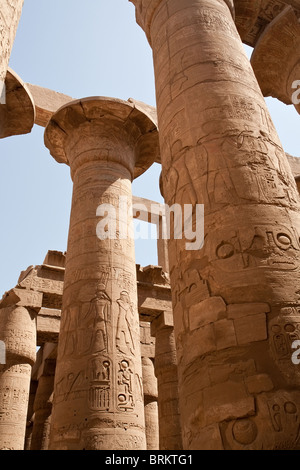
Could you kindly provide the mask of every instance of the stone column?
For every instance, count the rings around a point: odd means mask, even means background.
[[[89,450],[146,449],[139,324],[137,301],[136,269],[133,239],[127,236],[127,230],[132,221],[132,214],[128,209],[132,202],[131,183],[132,179],[142,173],[154,160],[158,148],[157,131],[152,121],[132,104],[121,100],[104,98],[87,98],[62,107],[52,118],[45,131],[45,143],[55,160],[70,164],[74,187],[66,263],[61,326],[59,340],[53,409],[50,449]],[[101,230],[101,223],[108,231]]]
[[[300,56],[299,52],[300,42],[300,24],[292,6],[289,5],[266,27],[256,44],[251,59],[251,63],[262,92],[264,96],[271,96],[276,98],[288,105],[294,104],[297,111],[300,113]]]
[[[51,418],[54,386],[54,380],[56,361],[53,359],[46,359],[43,368],[43,372],[38,381],[38,386],[34,403],[34,419],[31,443],[31,450],[48,450],[49,446]]]
[[[31,449],[32,433],[33,429],[34,411],[33,407],[34,407],[35,396],[36,394],[38,383],[36,380],[31,379],[29,397],[28,407],[27,414],[26,430],[25,439],[24,450],[28,451]]]
[[[155,340],[151,335],[151,326],[150,322],[142,322],[140,324],[140,336],[141,346],[142,368],[144,399],[145,422],[146,434],[147,450],[159,450],[159,433],[158,410],[158,396],[157,381],[154,368],[155,348]]]
[[[1,0],[0,21],[0,104],[3,104],[5,101],[5,91],[4,84],[10,56],[22,10],[24,0]]]
[[[178,396],[179,398],[178,384],[176,347],[175,342],[173,317],[172,312],[164,312],[151,323],[151,332],[155,339],[155,374],[157,378],[158,388],[159,433],[159,450],[182,450],[182,440]]]
[[[158,410],[158,401],[157,380],[155,376],[154,369],[154,365],[152,360],[148,357],[142,357],[143,388],[144,390],[144,400],[145,422],[146,434],[147,450],[159,450],[159,433]]]
[[[168,240],[164,238],[165,222],[164,217],[160,217],[159,222],[157,228],[157,249],[158,261],[158,265],[162,267],[162,268],[165,273],[169,273],[169,265],[168,244]]]
[[[0,309],[0,341],[4,342],[6,349],[6,364],[0,366],[0,450],[23,450],[24,446],[31,374],[31,370],[36,356],[36,340],[35,313],[23,307],[10,306],[5,308]]]
[[[299,198],[293,176],[233,20],[233,2],[229,0],[132,0],[136,7],[137,21],[145,31],[153,51],[163,173],[162,180],[166,204],[191,204],[195,210],[196,204],[205,204],[204,246],[196,250],[187,250],[186,239],[178,240],[171,237],[169,244],[170,270],[178,364],[181,417],[184,449],[297,448],[298,430],[297,422],[300,411],[300,369],[292,361],[294,339],[300,338],[299,269],[300,260],[299,229]]]

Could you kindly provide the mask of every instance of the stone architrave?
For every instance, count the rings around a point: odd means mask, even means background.
[[[299,51],[300,43],[300,27],[299,20],[291,6],[287,6],[267,27],[259,39],[254,49],[251,59],[251,64],[253,68],[260,87],[264,96],[271,96],[276,98],[288,105],[294,104],[298,113],[300,113],[300,55]]]
[[[62,108],[52,117],[45,131],[45,143],[56,160],[70,165],[74,186],[65,273],[61,326],[59,340],[51,430],[50,449],[89,450],[145,449],[144,400],[142,386],[142,375],[135,257],[133,237],[128,237],[127,231],[132,221],[132,212],[128,211],[132,201],[131,180],[145,171],[155,159],[158,152],[158,137],[156,127],[151,119],[131,103],[112,98],[94,97],[72,102]],[[105,214],[110,211],[104,225],[111,231],[106,235],[98,228]],[[99,210],[105,204],[106,208],[101,216]],[[119,206],[122,195],[123,205]]]
[[[0,450],[24,450],[30,384],[32,365],[34,364],[36,355],[36,339],[35,312],[20,306],[12,306],[0,309],[0,340],[5,344],[6,350],[6,363],[0,366]]]
[[[0,104],[5,104],[5,80],[10,57],[17,29],[22,11],[24,0],[1,0],[0,17]]]
[[[158,394],[159,433],[159,450],[182,450],[182,440],[180,419],[179,406],[179,397],[177,367],[177,358],[174,331],[173,315],[171,311],[167,311],[160,314],[151,324],[151,332],[155,339],[155,374],[157,378]]]
[[[169,243],[170,273],[178,365],[179,397],[184,449],[229,449],[242,448],[259,449],[298,448],[300,404],[300,367],[292,363],[293,341],[300,338],[300,317],[299,286],[300,268],[299,221],[300,203],[295,181],[233,20],[233,2],[218,0],[132,0],[136,8],[137,21],[145,32],[153,51],[162,165],[162,184],[166,204],[191,204],[195,212],[196,204],[205,204],[204,246],[196,250],[187,250],[186,239],[171,239]]]

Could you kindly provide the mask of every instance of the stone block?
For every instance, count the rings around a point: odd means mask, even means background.
[[[215,336],[216,340],[217,350],[221,350],[238,345],[237,344],[233,320],[222,319],[214,323]]]
[[[200,431],[193,436],[189,445],[189,450],[223,450],[223,444],[218,424],[214,423],[201,429]]]
[[[191,306],[189,310],[189,325],[191,331],[211,323],[215,322],[219,319],[225,316],[226,312],[226,305],[224,301],[221,297],[211,297]]]
[[[267,340],[267,336],[266,313],[261,313],[252,316],[248,316],[240,318],[235,319],[234,321],[235,331],[238,345],[259,341]]]
[[[228,305],[227,312],[228,310],[228,318],[236,319],[237,318],[241,318],[246,316],[255,315],[261,313],[266,313],[270,311],[270,306],[266,303],[246,303],[242,304],[234,304]]]
[[[255,405],[254,398],[249,396],[243,383],[239,382],[228,381],[228,382],[218,384],[208,388],[203,391],[203,400],[204,414],[206,425],[223,421],[224,420],[239,418],[255,414]]]
[[[246,378],[245,382],[249,393],[254,394],[271,391],[274,387],[273,383],[270,377],[266,374],[256,374],[258,375],[251,376]]]
[[[184,360],[187,365],[191,363],[200,356],[216,350],[216,346],[214,329],[213,324],[209,324],[205,326],[194,331],[189,337],[188,343],[188,347],[186,348],[186,352]]]

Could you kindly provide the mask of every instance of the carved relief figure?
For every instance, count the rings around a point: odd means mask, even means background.
[[[108,351],[107,330],[107,323],[110,319],[110,309],[111,301],[107,294],[103,290],[98,290],[95,298],[92,300],[90,309],[89,314],[94,315],[94,336],[92,348],[92,352],[97,352]]]
[[[66,341],[64,354],[71,355],[75,353],[82,354],[104,352],[108,352],[108,345],[107,324],[110,320],[111,304],[110,299],[101,286],[97,289],[95,297],[90,302],[86,302],[69,308],[65,316],[66,319],[64,324],[69,333]]]
[[[120,295],[120,299],[116,300],[119,306],[119,314],[117,326],[116,340],[116,344],[119,351],[125,354],[130,353],[134,355],[135,353],[134,351],[135,349],[131,331],[131,321],[133,317],[133,307],[129,295],[127,291],[122,291]]]

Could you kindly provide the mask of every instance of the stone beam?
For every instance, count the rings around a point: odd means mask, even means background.
[[[135,211],[132,217],[141,220],[145,222],[152,223],[158,224],[159,218],[165,217],[165,205],[144,198],[133,196],[132,201]]]
[[[27,86],[33,98],[35,106],[36,114],[35,123],[40,126],[45,127],[52,116],[58,109],[69,102],[73,100],[70,96],[45,88],[27,83]]]

